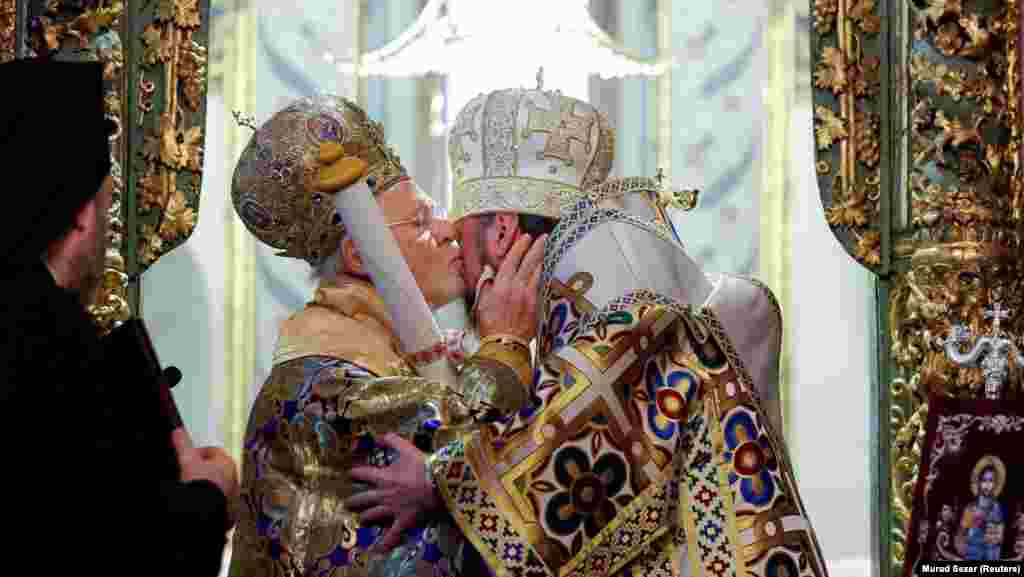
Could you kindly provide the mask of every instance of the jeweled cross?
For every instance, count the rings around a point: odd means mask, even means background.
[[[1001,321],[1009,318],[1011,310],[1003,308],[1000,302],[996,302],[992,307],[985,310],[984,315],[986,319],[993,319],[993,330],[994,334],[999,334]]]
[[[527,103],[528,119],[524,137],[528,137],[537,132],[547,133],[549,135],[543,151],[538,155],[543,158],[553,158],[561,160],[570,166],[575,165],[580,169],[586,164],[586,158],[590,151],[590,134],[596,120],[595,115],[591,112],[578,115],[574,113],[575,103],[572,99],[564,98],[555,92],[551,109],[540,108],[532,102]],[[577,154],[573,154],[571,143],[573,139],[583,146],[577,148]]]

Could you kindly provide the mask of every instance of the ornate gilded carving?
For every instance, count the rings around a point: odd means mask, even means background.
[[[898,374],[890,386],[891,401],[890,414],[892,430],[891,475],[892,512],[895,518],[893,529],[893,568],[900,571],[921,452],[929,397],[944,396],[966,398],[984,397],[999,360],[1005,359],[1009,386],[1002,393],[1004,398],[1020,395],[1020,362],[1014,335],[1019,335],[1024,323],[1020,318],[999,315],[1005,309],[1019,310],[1024,303],[1024,270],[1017,254],[988,242],[973,241],[941,244],[919,249],[911,261],[910,271],[899,276],[889,300],[890,353]],[[961,365],[974,347],[962,347],[963,333],[958,328],[975,335],[997,334],[1003,341],[995,344],[1008,350],[994,348],[983,351],[992,366],[988,366],[980,356],[972,363]]]
[[[111,5],[99,2],[81,11],[76,4],[52,1],[44,3],[25,2],[21,9],[26,16],[34,15],[25,25],[24,49],[28,58],[44,55],[58,59],[84,60],[97,60],[104,63],[105,113],[120,128],[112,137],[112,159],[113,201],[108,215],[109,223],[108,232],[110,244],[106,257],[104,280],[90,312],[103,328],[109,329],[117,321],[127,319],[131,314],[127,294],[127,268],[123,252],[125,241],[124,213],[125,195],[125,183],[123,169],[128,159],[124,155],[123,111],[121,93],[121,78],[124,66],[124,51],[121,40],[123,6],[119,3]]]
[[[1018,1],[906,0],[812,0],[814,20],[812,32],[816,166],[826,218],[837,238],[857,261],[887,277],[888,299],[878,304],[886,313],[890,355],[884,362],[889,384],[887,413],[891,451],[881,482],[889,487],[891,502],[882,506],[883,541],[890,547],[891,565],[883,564],[883,576],[902,571],[903,555],[930,396],[978,397],[995,394],[998,380],[1006,378],[1002,397],[1017,397],[1021,386],[1016,337],[1024,326],[1024,293],[1020,235],[1024,205],[1021,181],[1018,52]],[[964,332],[993,337],[973,357]],[[889,71],[872,61],[882,44],[888,47]],[[1008,319],[999,317],[995,303],[1016,313]],[[880,73],[887,74],[886,85],[874,87]]]
[[[0,63],[14,59],[16,56],[16,45],[17,39],[16,28],[17,4],[16,0],[0,0]]]
[[[103,287],[91,312],[105,329],[131,315],[127,290],[129,273],[140,274],[158,258],[187,240],[195,226],[201,181],[206,75],[205,31],[201,27],[209,3],[196,0],[168,0],[125,4],[107,1],[21,0],[22,14],[26,17],[24,45],[27,58],[46,56],[57,59],[103,61],[106,87],[106,113],[120,128],[112,139],[114,162],[114,201],[109,216],[111,245]],[[0,0],[0,23],[4,23],[9,5],[15,14],[18,2]],[[142,30],[137,39],[127,36],[128,30]],[[130,100],[129,82],[138,95]],[[132,229],[138,232],[136,242],[132,243]]]
[[[878,188],[876,172],[880,161],[880,91],[881,15],[876,0],[814,0],[815,53],[814,86],[818,89],[815,101],[815,128],[818,160],[816,169],[829,223],[849,253],[859,261],[874,269],[881,263],[879,235],[874,234],[879,224],[878,196],[872,192]]]
[[[145,165],[137,174],[140,196],[144,193],[140,208],[138,255],[140,269],[144,269],[188,238],[196,224],[204,137],[204,102],[207,50],[194,39],[202,23],[198,0],[161,0],[157,5],[155,18],[143,28],[141,40],[144,47],[138,81],[138,92],[140,101],[139,122],[146,127],[142,155]],[[155,103],[160,115],[150,115]]]

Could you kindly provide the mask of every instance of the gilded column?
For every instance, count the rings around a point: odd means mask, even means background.
[[[202,174],[202,154],[204,143],[207,31],[203,25],[210,3],[198,0],[150,5],[99,0],[83,11],[79,2],[61,1],[1,0],[0,5],[0,60],[12,58],[16,53],[30,59],[45,56],[57,60],[95,60],[104,64],[106,115],[119,126],[112,140],[114,198],[109,217],[110,248],[107,255],[104,281],[91,312],[105,329],[139,311],[129,276],[143,273],[155,260],[186,241],[195,227]]]
[[[992,309],[1010,308],[1015,314],[1002,325],[1011,336],[1024,330],[1024,293],[1020,238],[1024,198],[1021,179],[1018,46],[1020,17],[1017,0],[983,3],[941,0],[918,4],[907,0],[813,0],[812,46],[818,178],[826,216],[837,238],[854,258],[878,275],[880,318],[881,409],[879,420],[882,503],[878,503],[881,532],[882,576],[900,573],[929,400],[940,396],[975,398],[985,395],[986,375],[983,368],[954,364],[946,348],[957,324],[976,334],[988,333],[993,322]],[[1010,381],[1000,390],[1003,398],[1018,396],[1020,388],[1017,371],[1010,370]]]

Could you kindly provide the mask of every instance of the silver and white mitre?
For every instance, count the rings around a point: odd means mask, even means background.
[[[476,214],[506,211],[556,218],[583,197],[583,191],[605,180],[611,168],[614,151],[614,133],[605,116],[590,104],[554,91],[515,88],[495,91],[475,97],[460,111],[448,136],[449,159],[454,181],[450,215],[453,220]]]

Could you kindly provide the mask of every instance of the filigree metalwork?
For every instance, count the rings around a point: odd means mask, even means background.
[[[961,324],[954,325],[952,333],[944,342],[946,356],[958,366],[982,369],[984,380],[984,398],[991,400],[1000,400],[1009,374],[1010,354],[1019,368],[1024,366],[1024,357],[1014,341],[1000,330],[1001,321],[1009,318],[1010,311],[1002,307],[998,301],[992,308],[986,309],[984,315],[986,319],[992,319],[993,328],[991,334],[979,337],[966,353],[960,349],[961,345],[970,341],[971,331]]]

